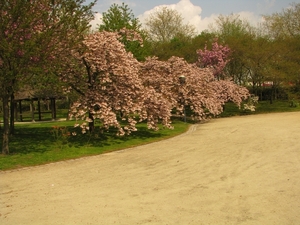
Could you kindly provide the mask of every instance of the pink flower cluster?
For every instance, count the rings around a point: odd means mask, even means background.
[[[223,73],[223,71],[226,65],[229,61],[229,56],[231,52],[230,48],[223,46],[219,44],[217,39],[216,38],[214,42],[212,45],[212,49],[208,50],[206,45],[204,50],[199,49],[197,52],[198,56],[198,65],[201,67],[209,67],[213,68],[213,73],[216,78],[221,79],[219,78],[224,78]]]

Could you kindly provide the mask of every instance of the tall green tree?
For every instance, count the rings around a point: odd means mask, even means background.
[[[173,56],[178,56],[176,57],[184,58],[187,62],[192,63],[193,63],[197,62],[198,58],[196,51],[197,49],[201,48],[201,49],[205,47],[205,45],[209,46],[210,47],[213,40],[215,36],[211,33],[206,32],[208,31],[204,31],[198,35],[194,37],[188,37],[181,35],[179,35],[175,37],[168,42],[152,42],[151,55],[155,55],[159,59],[164,61],[167,60]]]
[[[0,95],[3,105],[3,120],[4,122],[3,133],[2,154],[9,154],[9,100],[12,100],[15,93],[30,82],[33,78],[38,82],[45,80],[45,76],[51,76],[55,70],[59,68],[60,64],[64,62],[63,58],[68,56],[72,50],[82,41],[84,36],[89,30],[89,23],[93,16],[91,9],[95,2],[85,5],[83,0],[11,0],[7,1],[0,1],[0,80]]]
[[[107,12],[102,13],[102,22],[99,27],[100,32],[101,31],[105,31],[114,32],[119,31],[124,28],[131,30],[137,31],[141,30],[141,25],[137,17],[136,19],[134,15],[131,10],[123,1],[122,5],[115,4],[115,3],[111,5]]]
[[[167,42],[151,42],[151,55],[155,55],[157,57],[161,60],[165,61],[174,56],[180,57],[185,59],[190,62],[194,60],[195,62],[195,56],[196,54],[195,49],[191,49],[192,45],[192,39],[188,39],[184,37],[180,36],[177,36]]]
[[[166,7],[162,7],[148,16],[144,25],[151,45],[151,55],[155,55],[161,60],[167,60],[173,56],[177,56],[185,59],[190,62],[195,62],[197,57],[196,56],[196,51],[197,47],[193,47],[193,39],[195,36],[195,27],[189,24],[185,24],[182,15],[177,11]]]
[[[276,62],[276,66],[272,67],[276,69],[275,73],[285,74],[285,80],[297,85],[300,91],[300,43],[300,3],[292,3],[290,7],[282,10],[282,12],[274,13],[270,15],[264,15],[265,22],[264,27],[270,37],[276,42],[278,47],[281,51],[277,58]]]
[[[146,41],[146,36],[143,30],[142,31],[142,26],[138,18],[135,17],[131,9],[123,1],[122,5],[112,4],[108,11],[102,14],[102,22],[99,27],[99,31],[119,32],[125,28],[126,29],[139,34],[143,39],[144,44],[143,46],[137,41],[128,40],[127,35],[122,35],[122,39],[120,40],[125,46],[126,50],[132,52],[135,57],[139,60],[144,60],[147,55],[148,57],[148,49],[149,45]]]
[[[264,22],[265,28],[266,28],[269,35],[274,38],[277,38],[289,36],[299,36],[300,34],[300,3],[293,3],[287,8],[282,10],[282,12],[274,13],[270,15],[264,15],[264,16],[265,24]]]
[[[175,38],[184,36],[190,38],[195,36],[195,27],[189,24],[185,24],[182,16],[178,11],[165,7],[160,10],[158,10],[149,15],[145,23],[146,29],[148,34],[151,41],[158,42],[168,42]]]

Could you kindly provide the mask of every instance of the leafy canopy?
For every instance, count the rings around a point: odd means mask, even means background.
[[[115,4],[115,3],[111,5],[111,6],[106,13],[105,11],[102,15],[102,23],[99,27],[99,31],[108,31],[113,32],[118,31],[124,28],[130,29],[131,30],[138,31],[141,29],[141,25],[137,17],[136,19],[131,9],[123,2],[122,5]]]
[[[98,31],[119,32],[125,29],[138,34],[142,37],[145,43],[146,37],[138,18],[136,18],[129,7],[123,1],[122,5],[112,4],[108,11],[103,13],[102,18],[102,22],[99,27]],[[125,46],[126,50],[132,52],[135,57],[140,61],[144,59],[148,54],[148,45],[142,46],[139,42],[130,40],[125,36],[127,35],[122,35],[120,40]]]
[[[178,11],[165,7],[160,9],[149,15],[147,19],[145,24],[148,35],[151,40],[157,42],[167,42],[174,38],[179,36],[183,36],[191,38],[195,35],[195,27],[191,25],[184,23],[182,15]]]

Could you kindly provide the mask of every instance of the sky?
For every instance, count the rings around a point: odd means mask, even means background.
[[[269,15],[278,12],[279,14],[282,10],[291,6],[291,3],[300,3],[300,0],[98,0],[92,11],[98,12],[95,15],[95,20],[91,22],[93,28],[97,27],[97,24],[101,24],[101,16],[103,12],[106,12],[113,3],[120,5],[124,2],[132,11],[135,17],[139,19],[142,24],[149,15],[161,7],[169,7],[178,11],[184,19],[184,22],[195,26],[196,29],[199,33],[204,30],[207,29],[209,24],[213,24],[220,14],[224,15],[239,14],[241,19],[247,19],[252,25],[256,25],[262,21],[262,15]],[[87,4],[92,0],[86,0]]]

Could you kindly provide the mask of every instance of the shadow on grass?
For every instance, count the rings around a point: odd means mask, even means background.
[[[96,129],[94,133],[90,134],[89,133],[85,134],[80,134],[80,130],[77,136],[74,136],[70,137],[70,142],[74,145],[72,146],[80,148],[85,146],[94,147],[107,147],[112,145],[114,146],[118,145],[123,146],[124,144],[124,147],[129,146],[137,141],[141,142],[141,140],[147,140],[148,142],[152,140],[153,139],[159,139],[164,137],[168,134],[165,134],[161,132],[156,132],[152,130],[150,130],[145,127],[138,127],[138,131],[134,132],[133,132],[129,135],[122,136],[118,136],[116,135],[117,131],[116,129],[112,128],[106,131],[98,132],[100,131]]]
[[[27,126],[21,125],[15,127],[15,134],[10,137],[10,154],[14,155],[15,154],[43,153],[48,151],[52,151],[58,148],[58,145],[65,146],[71,146],[75,148],[90,147],[96,147],[100,148],[112,146],[120,145],[120,149],[124,145],[125,147],[135,143],[138,140],[146,140],[146,138],[149,143],[149,140],[162,138],[167,135],[162,132],[157,132],[147,129],[147,127],[138,127],[138,131],[133,132],[129,135],[117,137],[115,129],[111,129],[107,131],[101,132],[97,132],[100,131],[96,129],[95,133],[91,134],[90,133],[82,134],[79,128],[75,128],[72,126],[68,126],[64,127],[68,130],[69,135],[76,130],[77,135],[75,136],[70,135],[66,138],[59,136],[58,138],[54,136],[53,129],[50,125],[41,127],[35,126]],[[0,140],[2,143],[2,134]]]
[[[10,153],[13,154],[27,154],[33,152],[42,153],[48,150],[49,150],[49,146],[51,146],[53,141],[50,133],[50,129],[45,127],[41,128],[23,127],[17,127],[15,130],[15,134],[10,137],[10,141],[9,143],[10,149]]]

